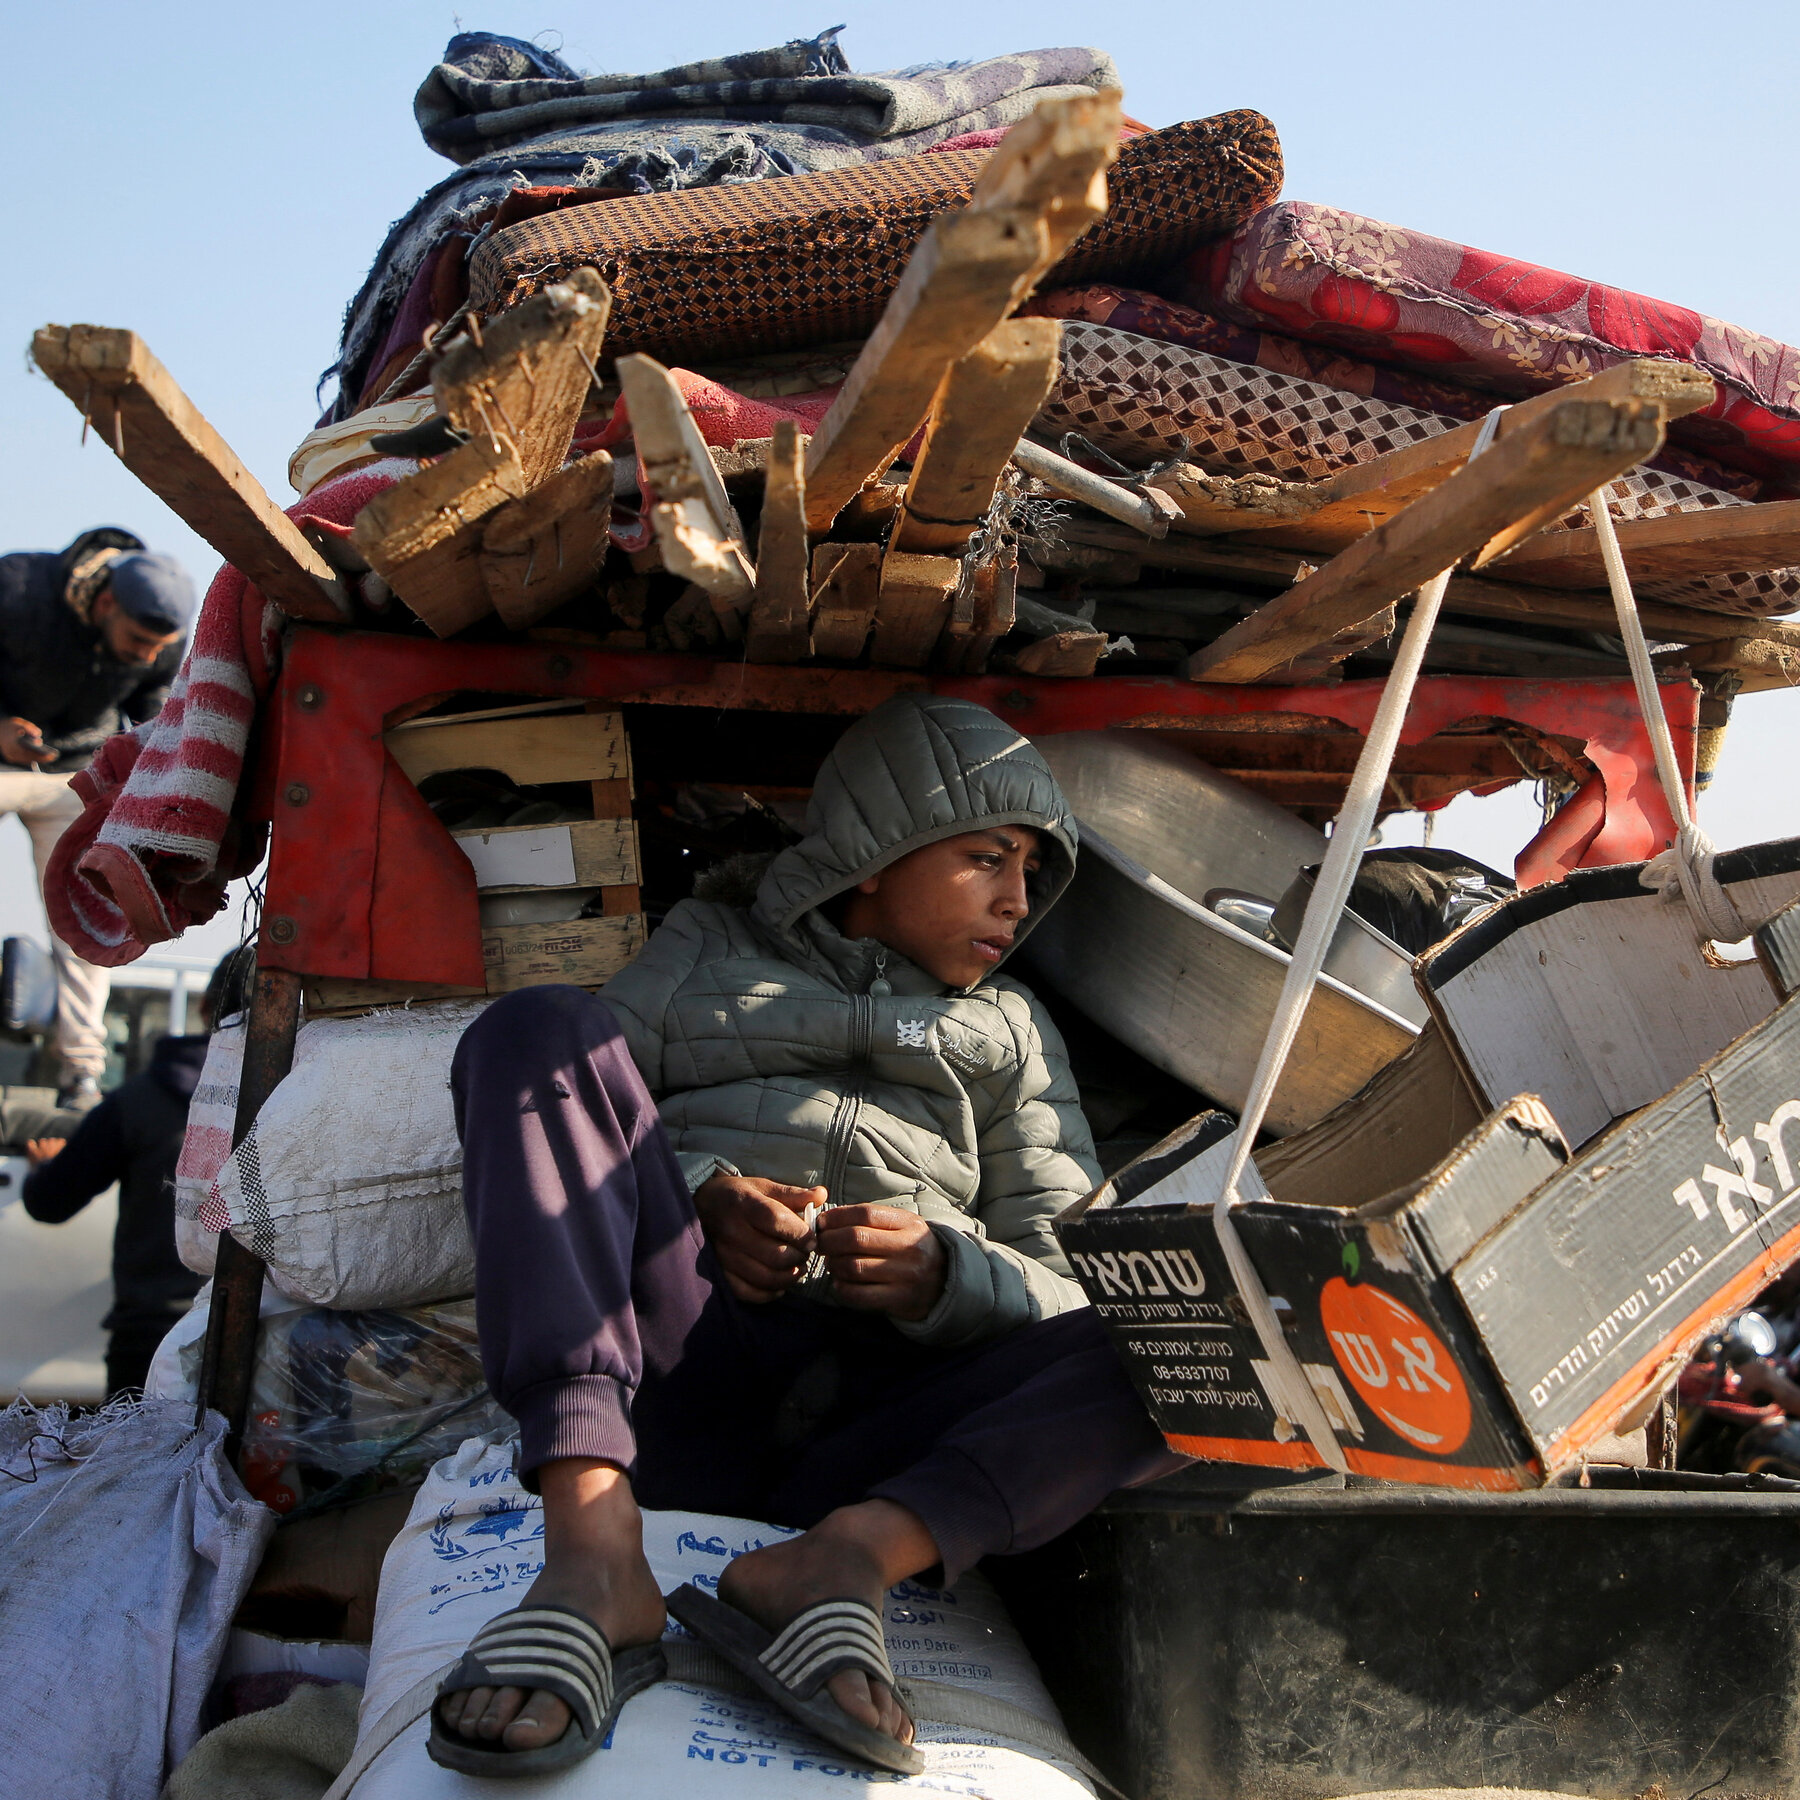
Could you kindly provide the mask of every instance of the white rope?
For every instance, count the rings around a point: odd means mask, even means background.
[[[1331,1468],[1348,1473],[1344,1452],[1312,1386],[1287,1343],[1268,1296],[1232,1222],[1246,1165],[1320,974],[1376,819],[1415,685],[1451,572],[1446,569],[1420,590],[1337,819],[1312,892],[1242,1114],[1222,1192],[1212,1208],[1215,1232],[1282,1392],[1278,1401]],[[1488,414],[1468,459],[1472,461],[1491,445],[1504,406]]]
[[[1620,550],[1605,489],[1592,493],[1589,504],[1640,709],[1650,738],[1659,782],[1678,833],[1673,844],[1647,863],[1640,878],[1643,886],[1684,901],[1702,939],[1735,944],[1755,928],[1744,919],[1714,873],[1715,846],[1693,819],[1628,574]]]

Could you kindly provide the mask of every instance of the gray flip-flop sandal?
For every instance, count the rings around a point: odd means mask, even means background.
[[[522,1607],[496,1616],[477,1633],[458,1665],[441,1681],[433,1707],[427,1750],[434,1763],[474,1776],[511,1778],[557,1771],[582,1760],[604,1742],[626,1701],[666,1675],[666,1660],[660,1645],[635,1646],[615,1653],[603,1633],[588,1618],[570,1608],[548,1605]],[[569,1706],[572,1717],[560,1739],[530,1750],[508,1750],[497,1740],[484,1744],[452,1732],[439,1718],[438,1703],[448,1695],[478,1687],[508,1686],[549,1692]]]
[[[805,1609],[778,1633],[771,1633],[747,1615],[696,1586],[687,1585],[664,1597],[669,1612],[748,1680],[756,1690],[836,1748],[878,1768],[905,1776],[922,1772],[926,1761],[916,1748],[850,1718],[824,1688],[831,1677],[842,1670],[856,1668],[898,1693],[898,1685],[886,1653],[880,1615],[861,1600],[831,1599]]]

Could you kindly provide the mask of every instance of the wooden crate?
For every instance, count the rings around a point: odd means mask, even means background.
[[[478,886],[483,893],[522,891],[561,886],[604,887],[638,884],[639,872],[637,832],[634,820],[610,818],[542,826],[507,827],[451,833],[476,869]]]
[[[384,742],[400,767],[415,784],[433,774],[462,769],[496,769],[520,786],[630,778],[630,755],[621,715],[615,712],[552,712],[503,709],[498,712],[412,720],[386,732]]]
[[[495,996],[528,986],[557,983],[597,988],[626,965],[644,945],[645,933],[643,914],[634,912],[588,919],[484,928],[481,947],[488,975],[485,989],[310,976],[305,985],[309,1016],[344,1015],[417,1001]]]
[[[557,712],[540,705],[405,723],[386,733],[385,742],[404,772],[416,783],[432,774],[468,768],[494,768],[522,787],[582,781],[591,783],[594,819],[451,833],[475,867],[479,894],[554,892],[563,888],[601,889],[602,916],[481,928],[486,981],[483,988],[309,976],[304,990],[310,1016],[343,1015],[412,1002],[497,995],[548,982],[598,988],[641,950],[646,935],[640,900],[638,833],[631,815],[631,759],[622,719],[617,712]]]

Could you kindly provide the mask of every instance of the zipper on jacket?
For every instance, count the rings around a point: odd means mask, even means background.
[[[841,1189],[850,1144],[859,1119],[873,1049],[874,999],[891,995],[891,988],[884,976],[889,952],[883,947],[875,956],[872,976],[866,993],[852,995],[849,1040],[850,1059],[847,1077],[828,1135],[822,1185],[827,1189],[827,1206],[842,1204]]]

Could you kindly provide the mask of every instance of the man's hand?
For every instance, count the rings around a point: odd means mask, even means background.
[[[825,1188],[800,1188],[761,1178],[717,1174],[703,1183],[694,1196],[702,1226],[731,1288],[739,1299],[756,1305],[777,1299],[797,1282],[815,1245],[802,1216],[808,1205],[822,1205],[827,1197]]]
[[[27,1141],[25,1148],[27,1157],[34,1167],[41,1166],[51,1160],[64,1149],[67,1140],[54,1137],[45,1137]]]
[[[15,717],[0,720],[0,759],[15,766],[26,767],[49,759],[49,754],[42,738],[40,728],[28,720]]]
[[[930,1226],[917,1213],[876,1204],[833,1207],[818,1220],[817,1246],[834,1280],[837,1300],[847,1307],[881,1312],[914,1323],[926,1317],[942,1293],[947,1271],[947,1253]]]

